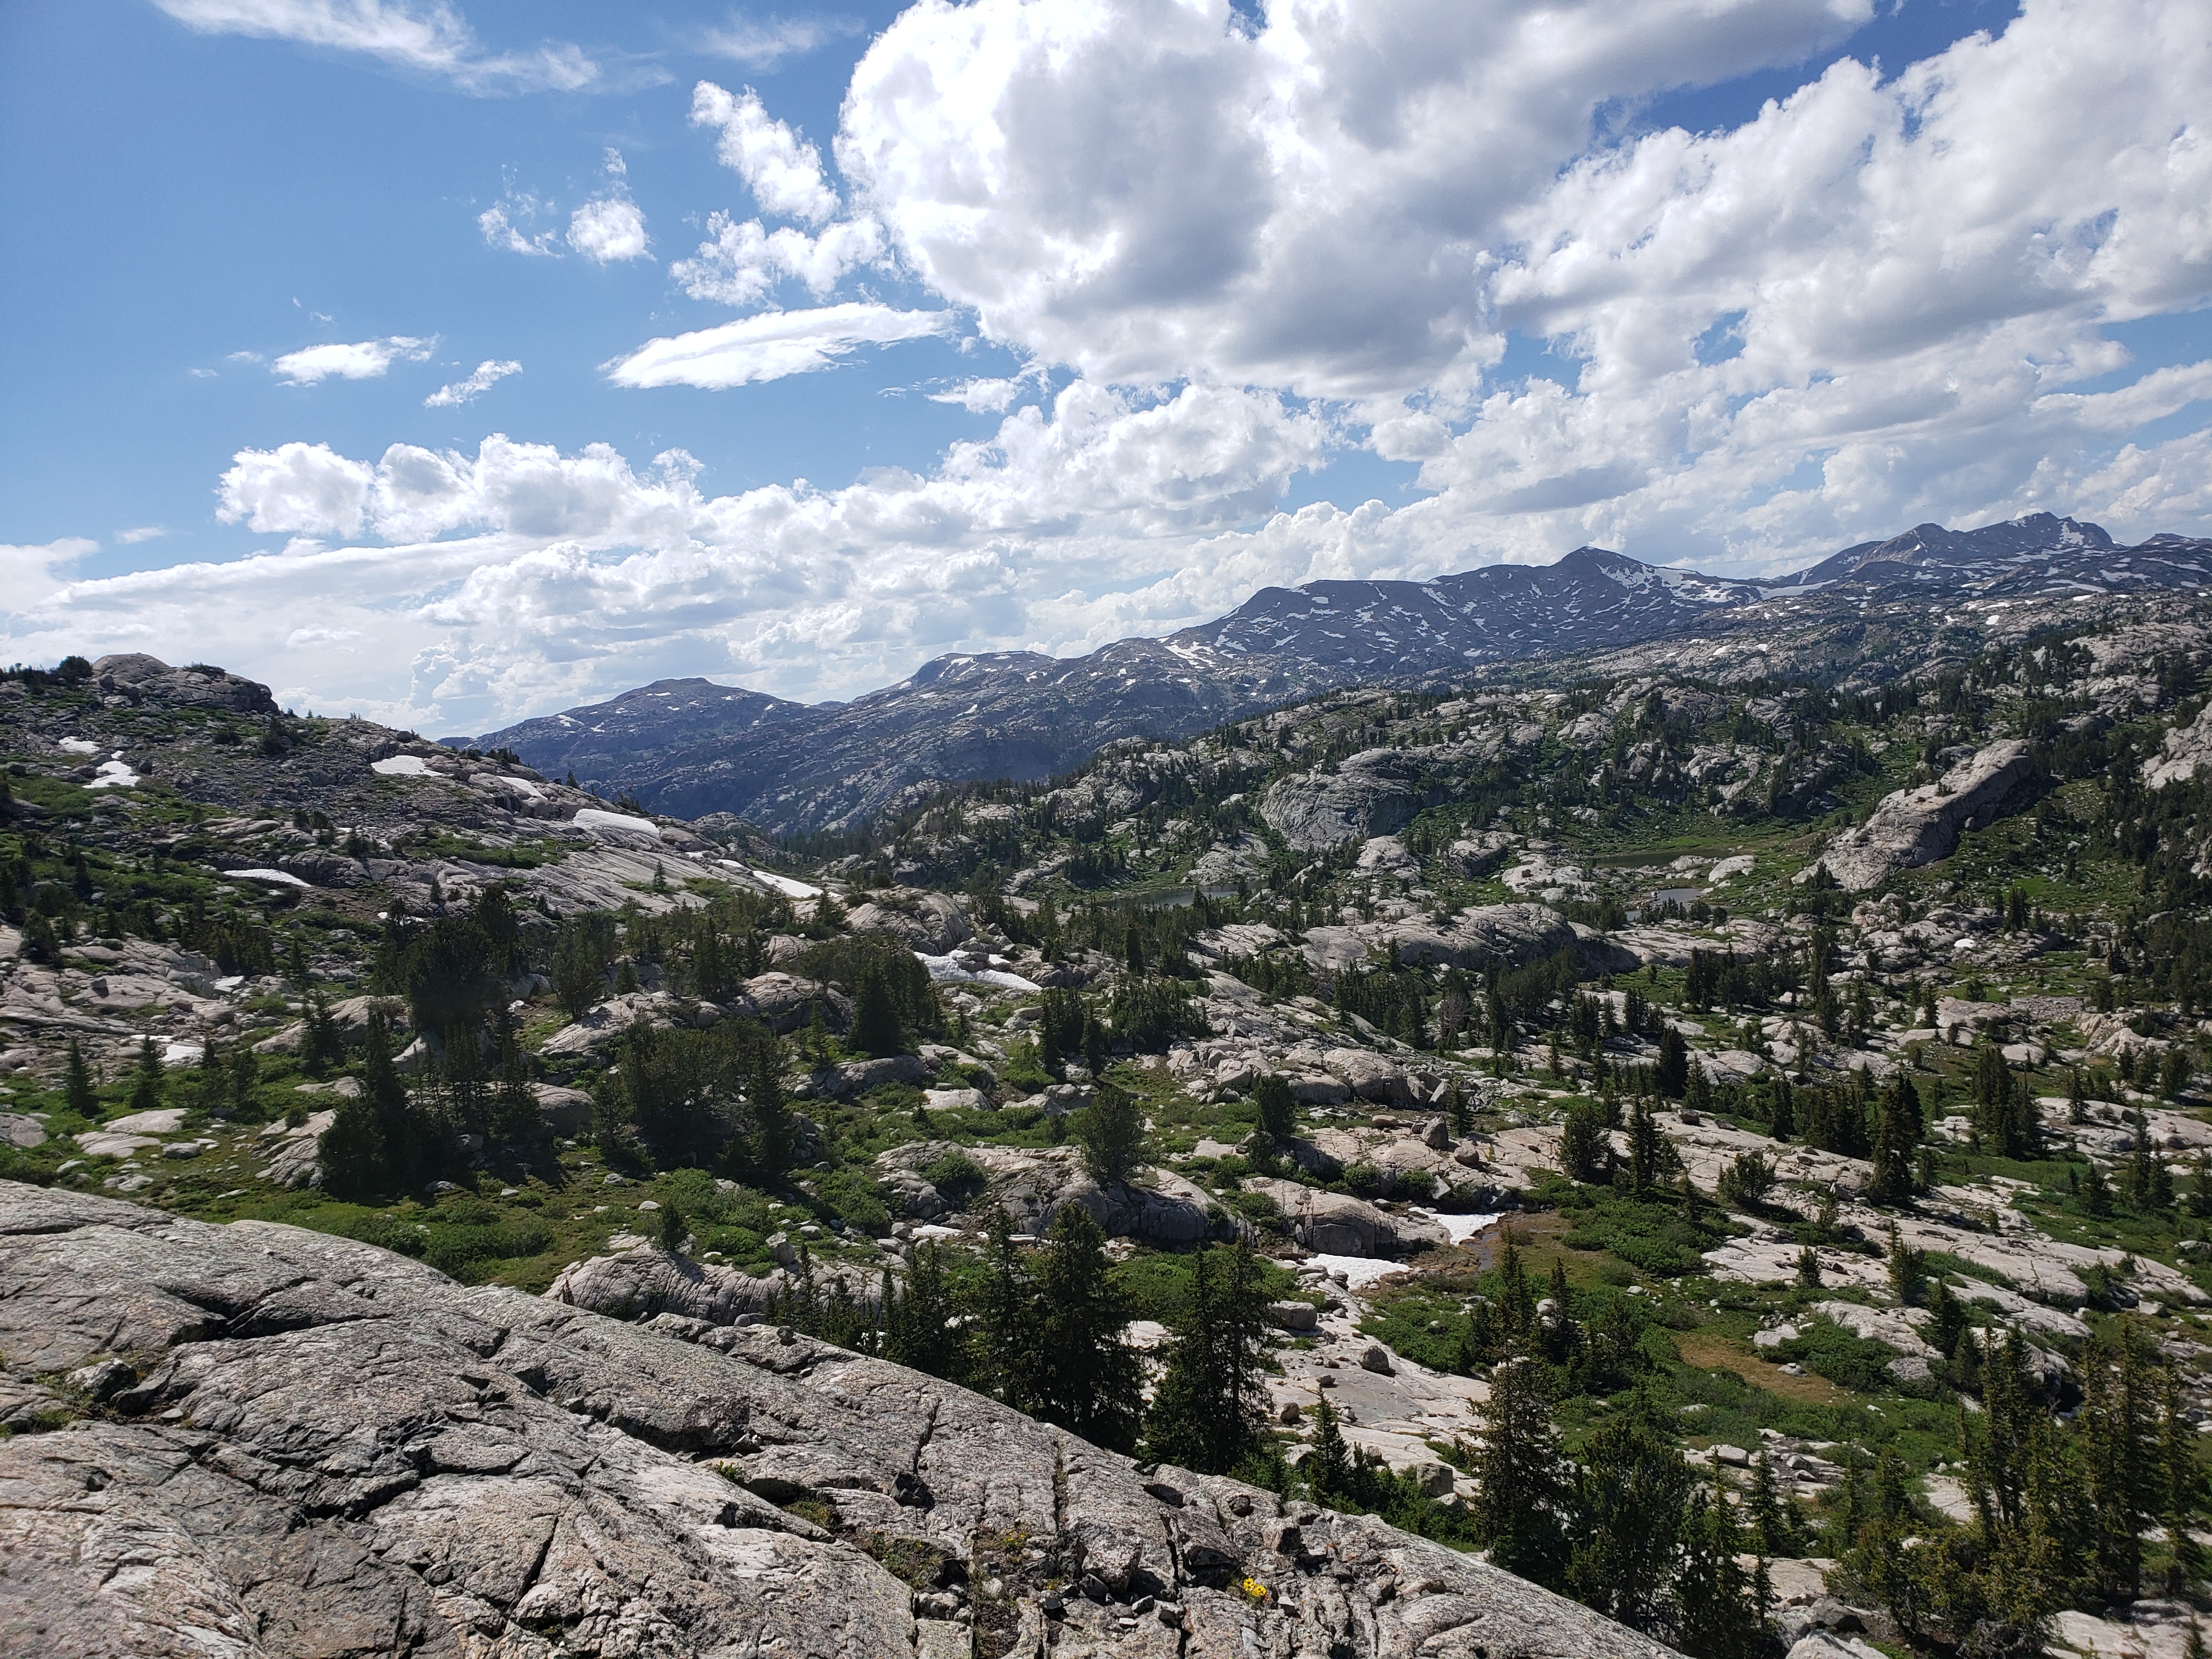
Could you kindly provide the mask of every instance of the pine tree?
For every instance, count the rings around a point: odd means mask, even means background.
[[[1764,1560],[1796,1557],[1803,1543],[1802,1531],[1793,1506],[1781,1496],[1769,1454],[1762,1450],[1753,1469],[1753,1479],[1743,1505],[1751,1549]]]
[[[658,1227],[660,1247],[665,1253],[672,1256],[679,1255],[689,1231],[685,1218],[679,1207],[672,1200],[664,1200],[658,1216]]]
[[[884,1358],[953,1382],[963,1382],[970,1373],[967,1349],[955,1321],[960,1310],[946,1267],[943,1247],[933,1239],[916,1247],[909,1259],[902,1293],[898,1295],[887,1274],[884,1300]]]
[[[1572,1180],[1587,1183],[1601,1182],[1610,1178],[1613,1151],[1605,1109],[1601,1103],[1580,1099],[1569,1107],[1563,1129],[1559,1152],[1563,1171]]]
[[[1802,1246],[1796,1261],[1796,1282],[1800,1287],[1817,1289],[1822,1286],[1821,1267],[1818,1250],[1810,1244]]]
[[[1722,1489],[1717,1462],[1710,1487],[1691,1492],[1683,1519],[1681,1557],[1673,1583],[1673,1645],[1698,1659],[1753,1659],[1763,1650],[1764,1622],[1773,1597],[1763,1552],[1753,1570],[1747,1571],[1737,1561],[1744,1542],[1734,1508]]]
[[[1335,1409],[1325,1391],[1319,1393],[1313,1447],[1300,1469],[1316,1501],[1328,1504],[1334,1498],[1348,1497],[1352,1463]]]
[[[1657,1066],[1657,1086],[1662,1093],[1669,1097],[1680,1097],[1685,1091],[1691,1064],[1686,1042],[1670,1021],[1662,1026]]]
[[[1475,1534],[1488,1548],[1492,1561],[1505,1570],[1537,1583],[1558,1586],[1566,1569],[1566,1553],[1563,1521],[1567,1476],[1553,1422],[1547,1380],[1543,1364],[1526,1353],[1511,1354],[1493,1370],[1473,1472],[1479,1488],[1472,1516]]]
[[[1241,1238],[1230,1247],[1203,1247],[1193,1259],[1189,1290],[1172,1326],[1162,1376],[1145,1425],[1147,1448],[1156,1457],[1203,1473],[1226,1474],[1260,1443],[1267,1310],[1256,1259]]]
[[[1036,1395],[1036,1292],[1022,1250],[1012,1243],[1012,1221],[1005,1208],[995,1208],[987,1219],[983,1273],[975,1287],[969,1306],[968,1365],[972,1384],[1018,1411],[1033,1412]]]
[[[1270,1073],[1261,1078],[1252,1091],[1258,1115],[1259,1127],[1263,1133],[1279,1143],[1294,1136],[1296,1099],[1288,1081],[1279,1074]]]
[[[1574,1528],[1567,1574],[1568,1582],[1577,1598],[1622,1623],[1648,1631],[1661,1620],[1680,1546],[1692,1475],[1675,1445],[1674,1433],[1649,1395],[1640,1387],[1630,1406],[1605,1422],[1586,1443],[1584,1467],[1577,1477]]]
[[[96,1121],[100,1115],[100,1104],[90,1069],[83,1056],[80,1042],[73,1037],[70,1044],[64,1079],[64,1100],[66,1109],[82,1117]]]
[[[152,1036],[143,1037],[128,1105],[131,1114],[161,1109],[163,1104],[164,1067]]]
[[[851,1034],[852,1044],[871,1057],[886,1057],[905,1052],[907,1046],[891,988],[878,965],[870,962],[860,968],[855,986],[855,1011]]]
[[[1639,1097],[1632,1113],[1628,1129],[1629,1143],[1628,1170],[1632,1190],[1641,1194],[1656,1185],[1667,1163],[1665,1142],[1647,1101]]]
[[[1092,1105],[1075,1115],[1073,1128],[1087,1170],[1102,1187],[1124,1185],[1145,1161],[1145,1133],[1140,1108],[1133,1096],[1114,1085],[1101,1081],[1094,1086]]]
[[[1135,1444],[1143,1408],[1140,1364],[1125,1339],[1132,1304],[1113,1281],[1102,1231],[1081,1205],[1062,1205],[1036,1267],[1033,1324],[1035,1356],[1030,1389],[1032,1413],[1109,1450],[1127,1451]]]
[[[1905,1205],[1912,1197],[1915,1185],[1914,1156],[1923,1133],[1921,1103],[1911,1079],[1900,1070],[1881,1092],[1872,1159],[1874,1172],[1868,1195],[1875,1202],[1888,1205]]]
[[[782,1093],[780,1073],[780,1049],[772,1040],[758,1042],[753,1049],[747,1082],[747,1099],[751,1120],[750,1153],[754,1172],[763,1183],[771,1186],[780,1182],[791,1167],[796,1157],[794,1125]]]

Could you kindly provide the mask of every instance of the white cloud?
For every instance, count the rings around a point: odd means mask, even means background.
[[[1020,378],[984,378],[972,380],[948,390],[927,393],[929,401],[961,406],[972,414],[1004,412],[1019,395],[1023,381]]]
[[[436,344],[435,337],[391,337],[384,339],[348,343],[331,343],[305,349],[276,357],[271,365],[272,372],[295,386],[312,386],[329,378],[359,380],[383,377],[393,362],[426,362]]]
[[[31,605],[54,594],[64,586],[64,572],[76,562],[100,549],[97,541],[83,538],[63,538],[45,544],[0,544],[0,582],[4,582],[11,607]],[[74,647],[64,647],[58,655]]]
[[[710,389],[724,389],[824,368],[863,344],[883,344],[944,334],[955,325],[951,313],[941,311],[907,311],[871,302],[850,302],[817,309],[765,313],[699,331],[653,340],[608,367],[609,376],[618,385],[640,388],[684,385]]]
[[[154,0],[163,11],[197,32],[285,40],[330,50],[359,52],[398,68],[448,80],[461,90],[477,94],[580,89],[599,79],[599,68],[572,44],[548,42],[526,52],[488,53],[460,15],[442,0],[411,6],[400,0]]]
[[[533,193],[517,194],[511,191],[504,199],[478,215],[477,226],[487,245],[496,249],[532,257],[559,257],[556,241],[559,234],[557,228],[538,230],[529,228],[541,212],[550,212],[550,204],[542,204]]]
[[[851,269],[882,260],[884,250],[881,228],[868,217],[832,223],[814,235],[787,226],[769,233],[758,219],[739,222],[719,210],[708,218],[709,241],[702,243],[693,258],[673,262],[670,273],[690,296],[737,307],[755,304],[772,293],[777,282],[787,277],[799,280],[817,296],[828,294]]]
[[[515,360],[484,360],[467,379],[444,386],[424,399],[424,407],[454,407],[468,404],[501,379],[522,373],[522,365]]]
[[[736,15],[727,25],[707,32],[701,43],[705,50],[715,55],[727,58],[748,68],[772,70],[786,58],[807,55],[830,41],[859,33],[865,26],[857,19],[845,16],[753,19]]]
[[[161,538],[167,533],[164,526],[147,526],[125,529],[115,532],[114,538],[119,544],[132,545]]]
[[[220,482],[218,518],[226,523],[243,520],[255,532],[353,536],[361,532],[373,469],[338,455],[326,445],[294,441],[270,451],[240,450]]]
[[[1231,26],[1221,0],[983,0],[910,9],[877,40],[854,73],[836,149],[842,172],[904,265],[1018,352],[1102,380],[1268,385],[1337,401],[1380,454],[1422,463],[1422,483],[1449,499],[1415,515],[1490,553],[1544,557],[1587,538],[1714,565],[1765,566],[1923,519],[2003,515],[2099,476],[2117,438],[2198,394],[2191,368],[2079,401],[2069,385],[2125,364],[2106,324],[2186,307],[2212,291],[2212,143],[2203,104],[2212,43],[2185,10],[2154,0],[2031,0],[2001,34],[1977,33],[1888,79],[1848,58],[1738,128],[1594,143],[1599,115],[1668,88],[1802,60],[1872,15],[1871,0],[1656,0],[1633,7],[1528,0],[1443,9],[1421,0],[1281,0],[1255,31]],[[1551,346],[1572,388],[1501,372],[1510,331]]]
[[[626,197],[595,199],[574,210],[567,236],[571,247],[597,263],[605,264],[647,257],[650,246],[641,211]]]
[[[649,247],[643,215],[630,198],[626,184],[627,167],[620,152],[610,147],[605,152],[605,173],[609,182],[606,193],[582,205],[573,212],[567,237],[570,246],[586,257],[601,264],[647,257]]]
[[[744,176],[762,212],[817,223],[833,217],[840,208],[839,199],[824,179],[819,152],[813,144],[800,140],[787,124],[768,116],[757,94],[749,88],[736,96],[713,82],[702,81],[696,86],[690,118],[694,124],[719,128],[718,155],[722,163]]]
[[[191,378],[208,379],[221,378],[216,371],[194,367],[186,371]]]

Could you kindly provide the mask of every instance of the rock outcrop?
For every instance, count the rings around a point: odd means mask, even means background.
[[[1843,832],[1823,853],[1821,863],[1841,887],[1852,892],[1869,890],[1899,872],[1940,860],[1955,849],[1962,830],[1993,821],[2006,798],[2034,775],[2035,764],[2028,744],[2009,739],[1986,747],[1953,769],[1936,782],[1885,796],[1863,826]]]
[[[1421,805],[1418,763],[1401,750],[1377,748],[1346,757],[1334,774],[1296,775],[1281,779],[1268,790],[1260,807],[1261,817],[1292,846],[1304,851],[1322,851],[1350,841],[1387,836],[1409,822]]]
[[[0,1397],[17,1432],[0,1443],[0,1626],[54,1655],[776,1655],[813,1659],[1022,1653],[1112,1651],[1231,1659],[1255,1651],[1410,1655],[1461,1659],[1572,1652],[1587,1659],[1663,1659],[1658,1644],[1468,1557],[1391,1529],[1165,1466],[1148,1471],[954,1386],[767,1327],[726,1328],[665,1315],[638,1327],[502,1288],[462,1289],[423,1265],[356,1243],[264,1223],[210,1226],[88,1196],[0,1182]]]

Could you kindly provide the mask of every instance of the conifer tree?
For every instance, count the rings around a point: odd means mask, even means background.
[[[1640,1194],[1656,1186],[1666,1164],[1665,1141],[1647,1101],[1639,1097],[1631,1115],[1628,1132],[1629,1144],[1628,1170],[1631,1189]]]
[[[1262,1133],[1278,1142],[1290,1139],[1295,1133],[1295,1098],[1288,1081],[1279,1074],[1270,1073],[1261,1078],[1253,1091],[1253,1097],[1258,1110],[1259,1127]]]
[[[82,1117],[95,1120],[100,1116],[100,1106],[92,1074],[83,1055],[80,1042],[73,1037],[70,1043],[64,1079],[64,1103],[68,1110]]]
[[[1073,1128],[1087,1170],[1101,1186],[1124,1185],[1144,1161],[1145,1135],[1140,1107],[1127,1091],[1102,1080],[1094,1086],[1092,1104],[1074,1116]]]
[[[941,1244],[932,1239],[916,1247],[908,1261],[902,1294],[886,1274],[884,1309],[885,1358],[953,1382],[963,1382],[970,1375],[967,1347],[954,1321],[959,1310]]]
[[[1544,1366],[1527,1353],[1511,1353],[1494,1369],[1473,1472],[1479,1488],[1472,1517],[1475,1532],[1497,1565],[1534,1582],[1556,1587],[1567,1567],[1564,1519],[1568,1479],[1552,1419],[1550,1393]]]
[[[1189,1290],[1173,1324],[1163,1374],[1145,1425],[1147,1447],[1156,1457],[1203,1473],[1228,1473],[1260,1443],[1260,1404],[1264,1398],[1265,1305],[1257,1260],[1242,1238],[1228,1247],[1203,1247],[1193,1259]]]
[[[1326,1391],[1317,1395],[1316,1420],[1313,1447],[1301,1468],[1315,1500],[1325,1504],[1348,1494],[1352,1463],[1340,1424],[1338,1415]]]
[[[983,1273],[974,1291],[969,1329],[969,1366],[973,1385],[1017,1410],[1030,1413],[1035,1408],[1037,1352],[1034,1324],[1035,1288],[1021,1249],[1012,1241],[1012,1221],[1002,1206],[988,1218]]]
[[[1872,1158],[1874,1173],[1868,1196],[1875,1202],[1890,1205],[1906,1204],[1913,1195],[1915,1182],[1914,1158],[1923,1133],[1921,1103],[1911,1079],[1901,1071],[1891,1079],[1881,1096]]]
[[[1674,1646],[1699,1659],[1753,1659],[1763,1649],[1763,1625],[1773,1597],[1763,1553],[1749,1571],[1738,1563],[1744,1543],[1734,1506],[1723,1491],[1717,1462],[1710,1486],[1690,1492],[1681,1528],[1681,1554],[1672,1587]]]
[[[872,1057],[886,1057],[904,1052],[907,1045],[891,988],[879,967],[872,962],[865,963],[859,971],[854,989],[855,1010],[851,1034],[853,1045]]]
[[[1034,1355],[1028,1387],[1033,1413],[1109,1450],[1127,1451],[1134,1446],[1143,1411],[1140,1364],[1125,1338],[1132,1311],[1128,1297],[1114,1284],[1099,1226],[1080,1205],[1063,1204],[1035,1267],[1031,1341]]]
[[[132,1089],[128,1103],[129,1112],[133,1113],[161,1109],[163,1103],[164,1068],[153,1039],[149,1036],[142,1038],[138,1062],[133,1076]]]
[[[775,1185],[789,1170],[796,1155],[794,1126],[782,1092],[780,1073],[780,1049],[773,1039],[757,1043],[753,1049],[747,1081],[747,1100],[751,1121],[750,1151],[754,1170],[763,1184]]]
[[[1590,1437],[1576,1486],[1575,1524],[1567,1573],[1568,1583],[1577,1599],[1621,1622],[1647,1631],[1661,1621],[1683,1532],[1692,1476],[1656,1405],[1640,1386],[1629,1407],[1610,1417]]]

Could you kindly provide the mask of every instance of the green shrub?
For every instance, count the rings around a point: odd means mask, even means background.
[[[964,1152],[955,1150],[938,1157],[921,1171],[922,1176],[950,1203],[962,1206],[981,1192],[988,1183],[988,1174]]]
[[[817,1200],[848,1226],[877,1237],[889,1232],[891,1217],[872,1180],[854,1170],[838,1170],[824,1175],[815,1183]]]

